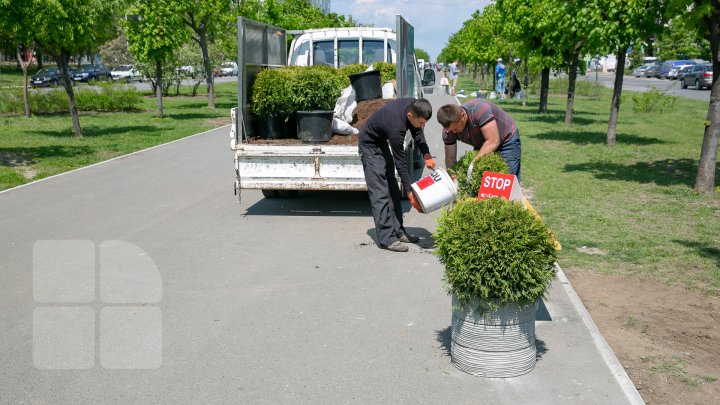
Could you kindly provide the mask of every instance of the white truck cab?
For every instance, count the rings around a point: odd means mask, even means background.
[[[329,28],[298,31],[288,31],[289,34],[301,34],[294,38],[291,44],[289,54],[289,65],[303,66],[316,65],[326,65],[340,68],[347,65],[363,63],[369,65],[376,62],[396,63],[396,34],[391,28],[354,27],[352,28]]]

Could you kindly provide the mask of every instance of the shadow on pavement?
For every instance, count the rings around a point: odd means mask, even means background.
[[[246,209],[245,215],[302,216],[371,216],[370,205],[366,192],[338,191],[301,191],[292,197],[263,198]]]

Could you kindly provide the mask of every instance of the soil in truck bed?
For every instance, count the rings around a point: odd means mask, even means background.
[[[353,119],[351,125],[359,130],[375,112],[394,99],[374,99],[359,102],[353,113]],[[306,144],[298,138],[278,139],[268,139],[256,137],[247,140],[248,144],[276,145],[289,146]],[[334,145],[358,145],[358,135],[349,135],[333,134],[332,138],[323,144]]]

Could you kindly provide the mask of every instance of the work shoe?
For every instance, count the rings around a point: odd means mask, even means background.
[[[405,233],[398,238],[399,241],[405,243],[416,243],[419,241],[419,237],[417,236]]]
[[[406,252],[410,249],[399,241],[395,241],[389,245],[384,246],[380,246],[384,249],[396,252]]]

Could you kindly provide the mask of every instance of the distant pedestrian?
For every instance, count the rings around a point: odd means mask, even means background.
[[[455,96],[456,94],[456,86],[458,78],[458,72],[459,74],[458,66],[459,60],[456,59],[451,65],[450,63],[450,77],[449,77],[451,84],[451,95]]]
[[[503,63],[502,58],[497,58],[497,64],[495,69],[496,83],[496,92],[498,98],[504,98],[505,91],[505,87],[506,69]]]

